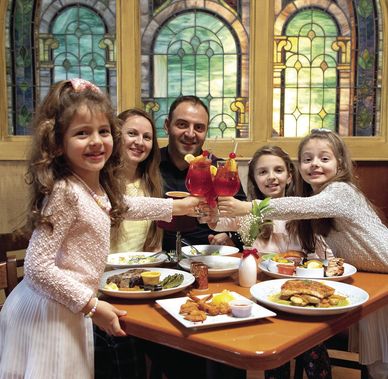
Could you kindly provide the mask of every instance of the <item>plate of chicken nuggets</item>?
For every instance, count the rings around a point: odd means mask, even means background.
[[[277,316],[274,312],[269,310],[239,294],[231,291],[230,293],[230,300],[241,300],[245,302],[252,302],[251,314],[246,317],[236,317],[232,315],[231,310],[227,303],[213,303],[212,300],[218,294],[211,294],[194,296],[190,293],[185,297],[155,300],[169,315],[170,315],[187,328],[202,328],[220,326],[229,324],[233,324],[251,321],[263,318]]]

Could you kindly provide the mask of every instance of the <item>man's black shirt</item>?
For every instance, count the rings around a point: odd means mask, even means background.
[[[171,160],[168,153],[167,147],[160,148],[161,156],[160,170],[163,181],[164,189],[164,193],[171,191],[188,191],[185,184],[185,179],[189,168],[182,170],[178,169]],[[189,223],[193,226],[189,231],[181,231],[181,235],[192,244],[209,244],[208,237],[209,234],[218,234],[210,229],[207,224],[202,224],[198,223],[197,219],[190,217]],[[164,230],[163,245],[163,251],[175,250],[176,246],[176,232],[174,231]],[[242,245],[236,233],[231,233],[231,237],[237,247],[241,249]],[[246,196],[240,183],[240,187],[239,191],[235,197],[240,200],[246,200]],[[216,161],[221,160],[213,155],[211,158],[212,160],[212,164],[216,166]]]

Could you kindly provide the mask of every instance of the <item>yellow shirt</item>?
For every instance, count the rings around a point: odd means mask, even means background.
[[[120,252],[142,252],[145,241],[147,237],[151,222],[150,220],[142,220],[134,221],[126,220],[122,222],[119,231],[119,235],[118,239],[115,244],[111,240],[111,253]],[[140,186],[140,178],[134,182],[127,185],[127,195],[132,196],[144,196],[144,192]]]

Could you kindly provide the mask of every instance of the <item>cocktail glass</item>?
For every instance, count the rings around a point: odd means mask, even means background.
[[[203,159],[191,162],[189,168],[186,178],[186,187],[192,195],[197,196],[201,196],[205,197],[210,207],[216,207],[216,195],[214,191],[212,178],[210,168],[211,164],[211,160],[204,157]]]
[[[240,186],[240,182],[236,165],[232,168],[235,170],[231,170],[231,165],[226,161],[217,161],[217,172],[213,182],[214,190],[217,196],[235,196],[239,190]]]

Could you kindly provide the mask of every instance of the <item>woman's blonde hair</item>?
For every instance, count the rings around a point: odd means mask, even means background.
[[[100,173],[100,181],[110,200],[112,207],[110,214],[112,226],[116,227],[120,224],[127,209],[123,201],[124,183],[120,178],[119,173],[123,166],[122,159],[122,140],[117,118],[107,96],[91,83],[81,79],[75,79],[61,81],[53,85],[49,92],[37,110],[33,122],[33,136],[28,167],[26,175],[26,181],[30,186],[30,200],[28,225],[32,229],[36,226],[43,223],[51,225],[49,218],[44,216],[42,212],[45,197],[50,196],[57,181],[71,176],[72,172],[62,152],[64,135],[74,116],[79,111],[80,107],[85,107],[93,114],[99,112],[106,116],[110,125],[113,142],[112,154]]]

